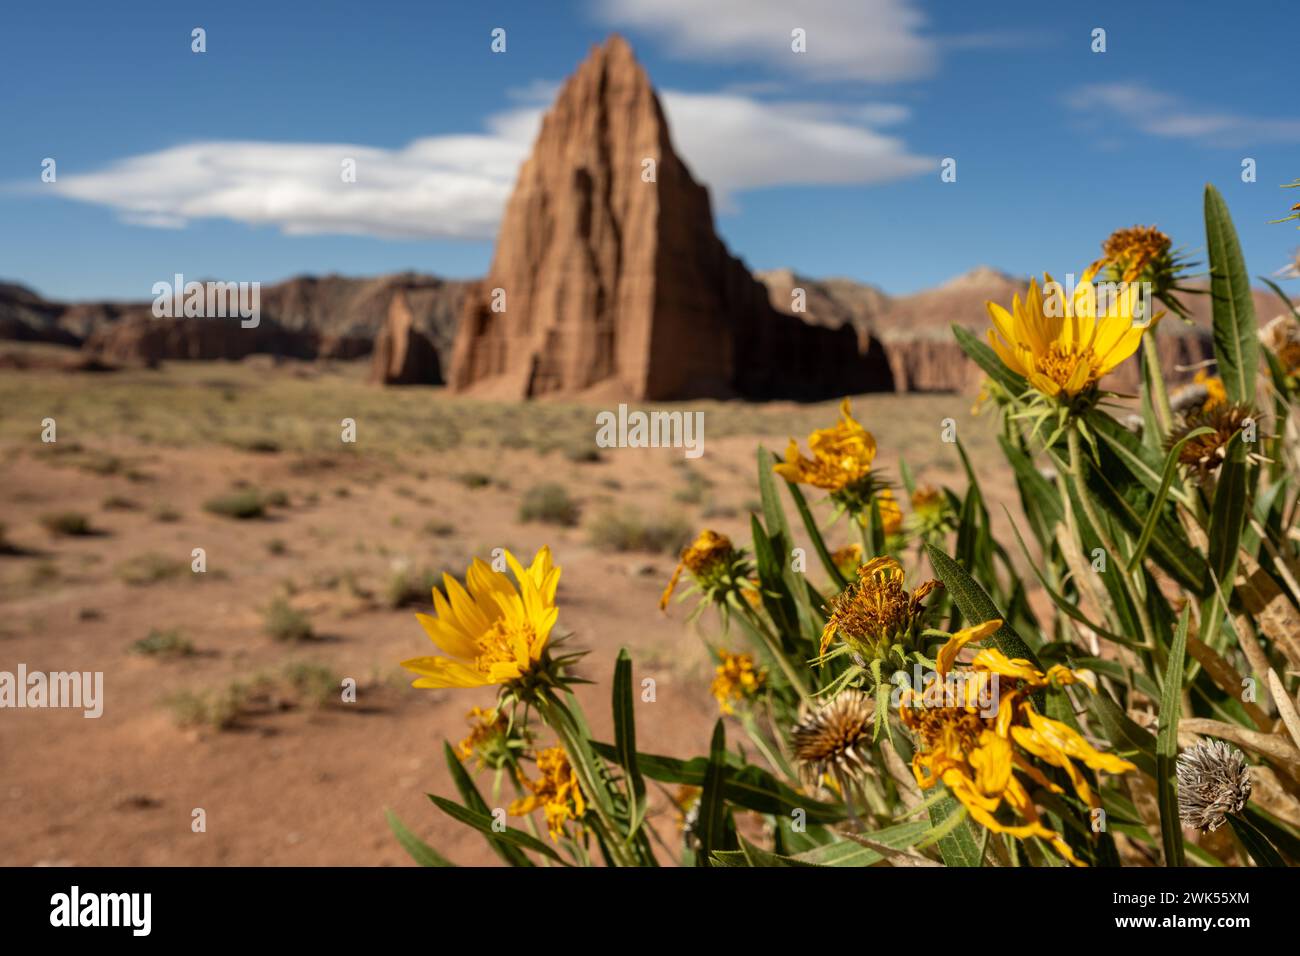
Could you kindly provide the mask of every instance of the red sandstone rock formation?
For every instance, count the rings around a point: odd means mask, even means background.
[[[370,378],[371,383],[400,385],[415,384],[442,384],[442,377],[438,354],[430,339],[414,327],[415,321],[405,295],[399,291],[392,296],[385,323],[375,340],[372,355]]]
[[[709,196],[675,153],[658,99],[627,43],[617,35],[595,50],[567,82],[545,119],[531,155],[523,166],[506,211],[489,276],[467,297],[451,361],[449,383],[454,389],[509,399],[561,394],[657,400],[713,396],[816,398],[893,387],[879,345],[869,340],[863,353],[855,329],[818,327],[770,306],[765,288],[728,251],[714,231]]]

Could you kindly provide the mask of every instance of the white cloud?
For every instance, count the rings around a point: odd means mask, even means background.
[[[1166,138],[1192,140],[1214,146],[1237,146],[1273,142],[1300,142],[1300,120],[1292,118],[1255,117],[1230,113],[1193,103],[1139,83],[1106,83],[1085,86],[1070,93],[1066,99],[1067,105],[1098,123],[1118,118],[1143,133]]]
[[[179,228],[196,219],[218,218],[280,229],[290,235],[347,234],[402,239],[456,238],[485,239],[493,237],[520,166],[536,136],[542,109],[530,106],[493,115],[485,133],[420,138],[397,150],[350,144],[208,141],[191,143],[124,159],[94,173],[61,175],[56,188],[65,197],[114,208],[124,222],[158,228]],[[910,154],[901,140],[875,132],[870,124],[905,120],[905,108],[878,103],[847,107],[805,102],[772,103],[734,94],[706,94],[666,91],[662,96],[675,144],[697,178],[710,185],[721,208],[732,206],[737,191],[798,184],[874,184],[911,176],[933,168],[936,161]],[[340,175],[344,159],[356,160],[356,183],[344,183]]]
[[[605,23],[662,37],[676,55],[694,57],[705,56],[758,63],[810,79],[890,82],[928,76],[937,62],[937,41],[920,33],[926,18],[911,0],[807,0],[795,5],[786,0],[617,0],[592,0],[593,13]],[[797,27],[806,31],[806,53],[791,52],[791,31]]]

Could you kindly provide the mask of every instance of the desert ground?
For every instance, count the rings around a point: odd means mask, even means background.
[[[609,737],[609,679],[619,647],[631,649],[635,681],[654,676],[658,695],[636,714],[640,749],[683,757],[704,753],[715,714],[707,642],[727,644],[713,614],[688,624],[688,604],[661,615],[656,605],[683,542],[706,525],[746,542],[750,508],[758,508],[754,452],[759,443],[780,454],[788,440],[835,421],[837,404],[689,403],[674,407],[705,412],[705,454],[688,461],[680,449],[596,449],[594,405],[476,402],[432,387],[382,388],[366,385],[364,364],[275,363],[261,358],[240,363],[182,363],[102,374],[37,371],[0,371],[0,542],[0,670],[104,672],[104,713],[97,721],[70,709],[0,711],[0,863],[11,865],[409,865],[385,822],[385,807],[457,864],[494,862],[479,835],[442,816],[424,794],[453,794],[441,744],[464,737],[466,710],[494,702],[492,690],[413,690],[399,660],[433,652],[413,613],[430,609],[429,580],[502,546],[526,557],[548,542],[562,567],[560,629],[586,650],[580,696],[597,736]],[[856,396],[854,413],[878,438],[880,468],[896,482],[901,455],[921,482],[961,484],[957,447],[940,440],[941,420],[953,418],[999,519],[1015,492],[995,468],[996,439],[990,418],[972,415],[969,395]],[[675,808],[652,783],[653,820],[665,842],[675,841]],[[355,704],[339,700],[342,680],[358,684]],[[356,422],[356,443],[340,440],[345,417]],[[191,831],[193,809],[205,810],[206,832]],[[46,418],[56,422],[56,442],[41,441]],[[194,548],[205,551],[206,571],[190,568]],[[828,540],[848,544],[848,529],[839,525]],[[567,498],[537,489],[549,483],[567,488]]]

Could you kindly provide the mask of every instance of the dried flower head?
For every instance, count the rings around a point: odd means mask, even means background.
[[[923,628],[924,598],[941,584],[934,580],[925,582],[909,593],[903,586],[904,573],[900,564],[891,557],[876,557],[858,569],[858,579],[832,600],[831,613],[821,636],[820,653],[824,654],[837,634],[863,659],[883,659],[893,651],[900,650],[901,664]]]
[[[734,714],[734,704],[747,701],[761,692],[767,683],[766,669],[756,667],[753,657],[747,653],[733,654],[724,649],[718,649],[719,662],[710,689],[718,704],[720,711],[725,714]]]
[[[1221,740],[1207,739],[1184,751],[1178,758],[1176,764],[1179,816],[1185,826],[1213,832],[1225,822],[1227,815],[1240,812],[1248,801],[1252,788],[1248,764],[1242,752]]]
[[[801,781],[810,793],[825,793],[827,774],[841,787],[868,769],[867,753],[873,740],[874,704],[871,697],[857,689],[848,689],[814,710],[806,710],[792,731],[792,741]]]
[[[1221,403],[1211,404],[1208,398],[1204,405],[1183,414],[1167,439],[1166,448],[1170,449],[1199,428],[1210,428],[1210,432],[1191,437],[1179,452],[1179,462],[1191,470],[1196,477],[1204,481],[1215,472],[1226,457],[1230,440],[1246,426],[1254,424],[1258,413],[1249,405]]]

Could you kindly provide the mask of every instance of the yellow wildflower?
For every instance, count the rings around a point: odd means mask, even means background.
[[[1195,384],[1203,386],[1206,390],[1207,396],[1202,406],[1202,411],[1207,412],[1219,405],[1227,402],[1226,389],[1221,377],[1209,375],[1202,369],[1196,372],[1194,379]]]
[[[692,544],[682,550],[678,563],[661,597],[659,604],[661,611],[666,608],[679,581],[683,569],[689,570],[696,582],[707,591],[724,583],[736,552],[728,536],[706,529],[700,533]]]
[[[1081,800],[1094,808],[1101,805],[1075,761],[1100,772],[1121,773],[1135,769],[1134,765],[1113,755],[1097,751],[1079,733],[1063,723],[1038,714],[1029,697],[1034,691],[1053,685],[1084,683],[1091,688],[1092,675],[1056,665],[1044,673],[1025,660],[1009,658],[995,648],[985,648],[975,656],[953,699],[945,699],[942,706],[925,706],[926,695],[913,690],[900,701],[900,719],[916,736],[918,747],[913,758],[913,772],[920,787],[927,790],[942,782],[962,804],[974,820],[990,830],[1019,838],[1038,837],[1047,841],[1070,863],[1083,865],[1060,834],[1043,824],[1025,781],[1057,794],[1064,791],[1029,760],[1031,756],[1063,771]],[[985,639],[1000,628],[1003,621],[995,619],[957,631],[940,651],[936,663],[937,681],[943,683],[966,644]],[[995,814],[1004,803],[1020,819],[1020,823],[1003,823]],[[998,704],[993,714],[981,703],[991,698]]]
[[[880,516],[883,531],[887,535],[895,535],[901,531],[903,523],[903,514],[890,489],[884,488],[878,492],[875,498]]]
[[[813,431],[808,442],[812,458],[802,456],[796,439],[790,438],[784,461],[774,466],[774,471],[792,483],[809,484],[828,491],[837,492],[854,486],[869,478],[876,453],[876,445],[873,435],[852,417],[849,399],[845,397],[840,406],[841,420],[832,427]]]
[[[465,587],[449,574],[444,574],[445,595],[435,587],[432,592],[436,616],[416,615],[431,640],[446,656],[419,657],[401,662],[403,667],[421,676],[412,685],[419,688],[474,687],[520,683],[537,672],[559,613],[554,600],[561,570],[553,565],[549,547],[543,547],[526,570],[508,550],[504,554],[519,586],[512,585],[508,577],[476,558],[467,570]]]
[[[513,801],[508,809],[511,815],[524,816],[539,808],[543,809],[550,837],[557,842],[564,833],[565,823],[570,820],[580,821],[586,812],[586,804],[575,772],[564,748],[558,746],[542,750],[537,754],[536,761],[540,777],[533,782],[522,778],[521,783],[531,792],[525,797]]]
[[[1158,268],[1160,264],[1170,258],[1171,241],[1168,236],[1155,227],[1145,226],[1135,226],[1130,228],[1116,230],[1103,244],[1103,259],[1097,264],[1113,266],[1121,281],[1134,282],[1148,269]]]
[[[876,557],[858,569],[858,579],[832,600],[831,613],[821,635],[820,653],[824,654],[837,633],[863,658],[885,657],[893,645],[908,645],[921,629],[924,598],[940,583],[933,580],[923,583],[910,593],[903,588],[904,573],[900,564],[891,557]]]
[[[747,653],[733,654],[724,649],[718,649],[719,664],[716,668],[716,675],[711,684],[710,691],[717,701],[720,711],[725,714],[734,714],[733,702],[745,701],[757,695],[765,686],[767,677],[765,669],[756,667],[752,656]]]
[[[470,733],[458,744],[458,754],[462,761],[469,760],[478,752],[504,737],[508,730],[508,721],[496,708],[486,709],[474,706],[465,717],[471,726]]]
[[[862,551],[861,544],[851,544],[833,551],[831,557],[833,563],[846,578],[853,577],[861,563]]]
[[[1098,315],[1099,296],[1093,282],[1096,266],[1087,271],[1069,300],[1059,284],[1047,275],[1044,295],[1034,279],[1023,302],[1015,295],[1010,311],[993,302],[986,303],[994,328],[989,330],[989,342],[1006,367],[1024,377],[1034,389],[1050,397],[1074,397],[1094,387],[1098,381],[1135,352],[1147,325],[1134,322],[1134,313],[1139,297],[1138,285],[1128,285],[1113,297],[1103,295],[1104,312]]]

